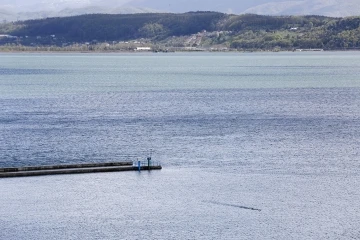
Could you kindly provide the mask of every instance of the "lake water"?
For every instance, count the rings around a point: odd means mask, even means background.
[[[0,239],[360,239],[360,233],[360,149],[360,52],[323,52],[319,53],[236,53],[218,54],[202,53],[190,54],[0,54],[0,167],[145,159],[152,148],[153,159],[162,162],[163,170],[150,172],[110,173],[0,179]]]

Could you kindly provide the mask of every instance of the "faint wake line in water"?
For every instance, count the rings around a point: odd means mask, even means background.
[[[43,75],[60,74],[64,74],[70,72],[70,71],[62,69],[37,69],[19,68],[1,68],[0,66],[0,75]],[[29,85],[29,83],[26,83],[26,85]]]
[[[233,204],[221,203],[222,202],[210,201],[202,201],[204,202],[218,205],[225,206],[233,207],[238,208],[249,210],[256,211],[261,211],[261,209],[260,209],[249,207]]]

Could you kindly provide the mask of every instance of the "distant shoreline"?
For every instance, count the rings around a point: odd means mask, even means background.
[[[126,52],[126,53],[151,51],[166,52],[211,52],[215,51],[224,52],[230,51],[243,52],[272,52],[293,51],[300,49],[311,51],[315,49],[323,49],[327,51],[349,51],[360,50],[360,38],[359,32],[360,17],[336,18],[321,16],[273,16],[250,14],[234,15],[217,12],[190,12],[177,14],[142,14],[126,15],[120,14],[110,15],[96,14],[57,18],[42,19],[34,21],[17,22],[0,24],[0,51],[29,52],[76,52],[91,53]]]
[[[15,50],[8,51],[4,51],[0,50],[0,54],[8,53],[12,53],[16,54],[18,53],[22,53],[33,54],[31,53],[52,54],[56,53],[63,54],[71,53],[84,54],[135,54],[133,55],[140,54],[158,54],[181,53],[274,53],[297,52],[301,53],[308,52],[318,52],[316,53],[325,52],[360,52],[360,49],[338,50],[311,50],[303,49],[302,51],[296,50],[290,51],[292,50],[268,51],[261,50],[259,51],[251,50],[245,51],[247,50],[241,51],[236,50],[222,51],[176,51],[166,52],[144,51],[74,51],[39,51],[33,50],[35,51],[13,51]]]

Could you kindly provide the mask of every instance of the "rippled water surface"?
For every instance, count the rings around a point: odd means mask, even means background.
[[[153,148],[153,158],[162,162],[164,170],[151,172],[111,173],[7,179],[0,179],[0,235],[7,239],[360,239],[360,193],[358,189],[360,161],[360,52],[335,53],[184,54],[0,54],[0,167],[88,162],[100,162],[143,159]]]

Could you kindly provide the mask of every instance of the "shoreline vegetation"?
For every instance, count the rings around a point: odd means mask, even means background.
[[[198,51],[182,50],[161,52],[155,51],[124,51],[120,50],[116,51],[110,50],[86,51],[76,50],[56,50],[32,49],[22,50],[2,49],[0,45],[0,54],[9,53],[7,54],[15,53],[13,54],[20,53],[27,53],[29,54],[34,53],[49,54],[54,53],[65,54],[69,53],[86,54],[135,54],[133,55],[140,54],[157,54],[180,53],[237,53],[271,53],[300,52],[298,53],[305,52],[360,52],[360,49],[344,49],[334,50],[314,49],[316,50],[310,49],[282,50],[244,50],[230,49],[226,51],[212,51],[210,50]]]
[[[0,52],[81,52],[85,53],[112,52],[203,52],[257,52],[264,51],[268,52],[291,51],[316,51],[320,50],[331,51],[360,50],[360,17],[335,18],[322,16],[266,16],[251,14],[237,15],[214,12],[191,12],[180,14],[165,13],[123,14],[114,15],[106,14],[94,14],[70,17],[52,18],[4,23],[0,24]]]

